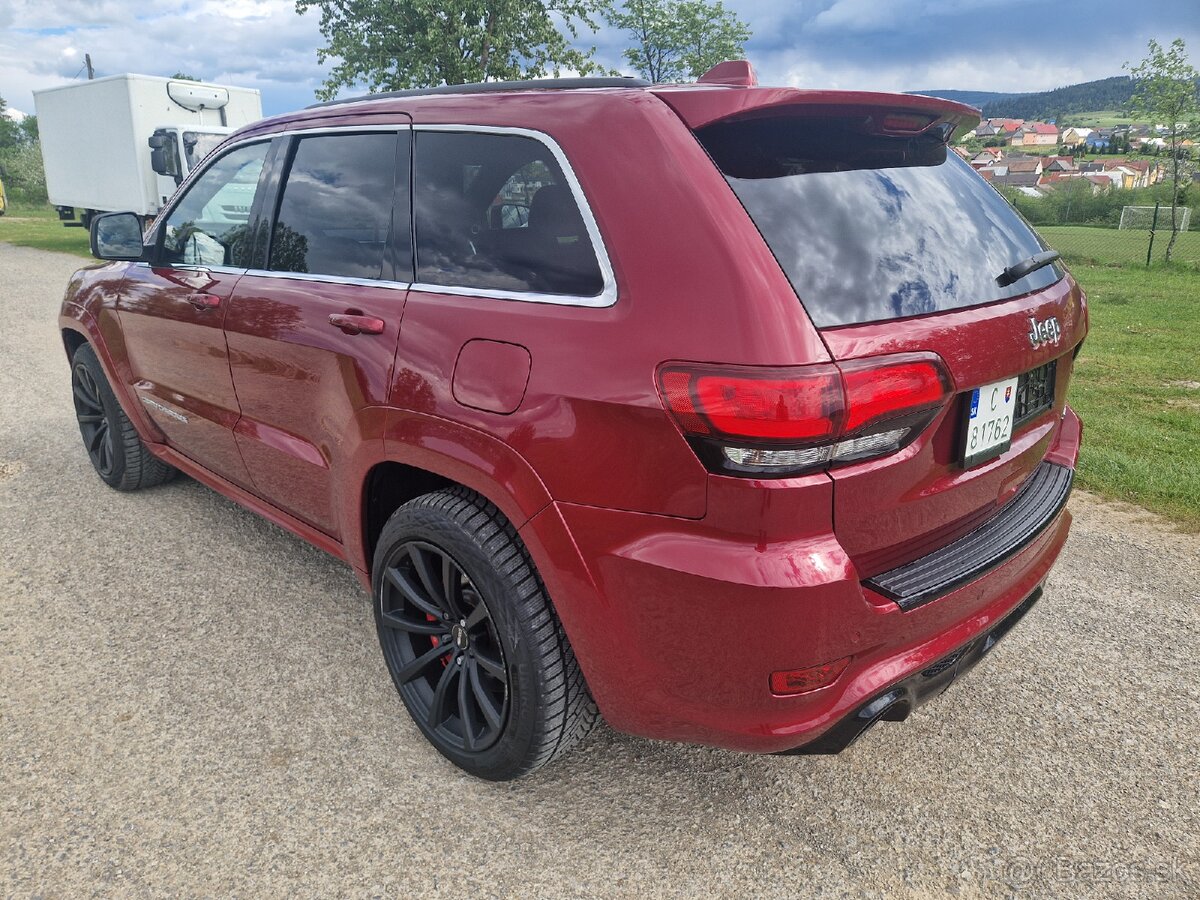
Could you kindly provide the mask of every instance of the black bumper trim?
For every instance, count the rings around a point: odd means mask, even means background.
[[[927,555],[865,580],[866,586],[897,603],[903,610],[908,611],[945,595],[1002,564],[1026,546],[1051,524],[1066,504],[1070,494],[1074,472],[1071,468],[1043,461],[1011,500],[994,515],[968,534]]]
[[[784,755],[826,755],[838,753],[850,746],[864,733],[879,721],[902,721],[917,707],[941,694],[959,677],[971,669],[1023,618],[1043,594],[1040,586],[989,630],[933,663],[874,696],[814,741],[789,751],[784,751]]]

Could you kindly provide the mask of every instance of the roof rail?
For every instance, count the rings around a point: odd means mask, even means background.
[[[444,85],[435,87],[390,91],[322,102],[310,105],[305,109],[311,109],[385,99],[445,94],[470,94],[513,91],[548,90],[565,90],[591,88],[636,88],[651,87],[653,83],[634,77],[576,77],[572,78],[537,79]]]

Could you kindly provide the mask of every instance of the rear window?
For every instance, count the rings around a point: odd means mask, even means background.
[[[937,138],[897,138],[866,133],[866,120],[792,117],[717,124],[698,131],[698,137],[730,184],[774,254],[817,327],[830,327],[935,313],[1013,297],[1052,285],[1064,274],[1056,264],[1034,272],[1004,288],[995,279],[1007,267],[1047,248],[1006,201]]]

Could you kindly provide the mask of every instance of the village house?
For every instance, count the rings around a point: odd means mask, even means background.
[[[1059,140],[1059,134],[1057,126],[1047,123],[1034,122],[1026,123],[1011,137],[1011,146],[1055,146]]]
[[[1043,160],[1039,157],[1010,156],[999,162],[979,169],[981,175],[994,184],[1002,184],[1014,187],[1036,187],[1043,170]]]
[[[991,147],[989,148],[983,148],[980,152],[970,159],[971,165],[977,169],[994,164],[1004,158],[1004,153],[1003,148],[997,147]]]
[[[1047,173],[1057,173],[1072,172],[1076,170],[1075,162],[1073,156],[1048,156],[1045,160],[1043,171]]]

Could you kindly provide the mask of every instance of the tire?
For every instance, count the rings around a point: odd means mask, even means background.
[[[98,475],[109,486],[121,491],[131,491],[164,483],[176,477],[178,470],[153,456],[145,446],[115,397],[92,347],[83,343],[72,356],[72,390],[76,415],[85,448]]]
[[[600,718],[564,631],[530,559],[514,528],[494,506],[466,488],[452,488],[421,496],[401,506],[389,519],[380,537],[373,560],[373,594],[380,645],[394,683],[418,728],[442,755],[467,772],[487,780],[504,781],[528,774],[566,753],[595,727]]]

